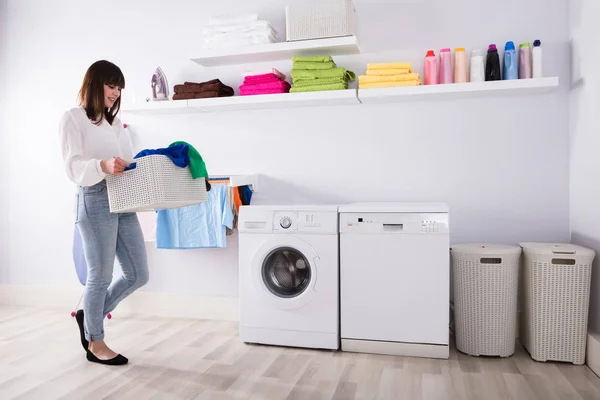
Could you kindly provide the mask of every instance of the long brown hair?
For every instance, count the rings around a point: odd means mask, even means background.
[[[120,108],[121,97],[118,98],[110,109],[106,108],[104,97],[104,85],[114,85],[123,89],[125,86],[125,79],[122,72],[118,66],[106,60],[101,60],[92,64],[88,69],[85,75],[79,94],[79,104],[84,108],[89,119],[96,125],[100,125],[104,117],[112,126],[115,117],[118,113]]]

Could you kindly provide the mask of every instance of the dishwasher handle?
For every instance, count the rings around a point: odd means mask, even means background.
[[[402,224],[388,224],[384,223],[383,226],[383,231],[386,232],[399,232],[403,231],[404,225]]]

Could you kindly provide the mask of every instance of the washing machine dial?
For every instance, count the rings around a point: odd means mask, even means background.
[[[280,221],[280,225],[283,229],[287,229],[291,227],[292,223],[292,221],[290,217],[283,217]]]

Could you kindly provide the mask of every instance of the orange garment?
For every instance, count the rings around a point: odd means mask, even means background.
[[[233,188],[234,196],[234,201],[236,208],[237,213],[239,214],[239,210],[242,205],[242,203],[237,186]]]

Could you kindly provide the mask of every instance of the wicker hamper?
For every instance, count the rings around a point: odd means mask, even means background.
[[[136,168],[126,172],[121,176],[107,175],[107,183],[110,211],[116,213],[150,211],[183,207],[206,202],[208,199],[205,179],[193,179],[189,167],[182,168],[175,165],[170,158],[164,155],[150,155],[135,160]]]
[[[584,247],[568,244],[534,243],[520,243],[523,250],[523,283],[522,287],[523,309],[520,323],[522,343],[535,361],[561,361],[582,365],[585,361],[591,274],[595,252]]]
[[[481,355],[507,357],[513,354],[515,350],[517,315],[518,271],[521,248],[517,246],[508,246],[488,244],[466,244],[452,246],[451,252],[453,276],[455,327],[457,349],[464,353],[475,356]]]
[[[352,0],[336,0],[327,2],[292,5],[286,6],[286,41],[290,42],[294,41],[349,36],[356,34],[356,13],[354,4]]]

